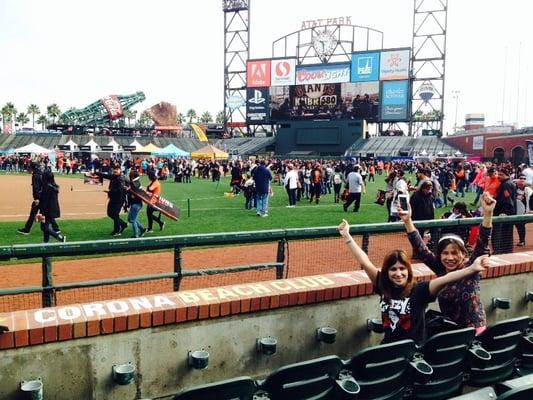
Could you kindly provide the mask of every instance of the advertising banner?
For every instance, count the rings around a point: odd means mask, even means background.
[[[390,81],[382,82],[381,87],[380,118],[383,121],[407,121],[409,118],[408,114],[409,110],[408,104],[409,102],[409,81],[405,80],[406,81]]]
[[[379,71],[380,80],[404,80],[409,79],[410,53],[410,49],[397,49],[399,50],[384,51],[381,53],[380,60],[380,73]]]
[[[252,89],[248,88],[247,90],[246,113],[247,123],[257,123],[259,124],[267,122],[267,114],[269,106],[268,95],[268,88],[260,88]]]
[[[108,113],[110,120],[115,120],[120,118],[124,115],[121,103],[115,95],[106,96],[101,99],[103,105]]]
[[[271,86],[277,86],[294,85],[295,83],[296,63],[296,59],[282,59],[280,60],[272,60],[271,67]]]
[[[294,108],[303,107],[307,110],[314,110],[319,111],[320,108],[326,107],[329,109],[333,109],[340,100],[341,90],[341,84],[314,84],[312,85],[298,85],[290,87],[290,103]]]
[[[352,54],[351,69],[351,82],[358,82],[377,81],[379,80],[380,60],[380,52],[359,52]]]
[[[482,136],[474,136],[473,138],[472,145],[472,149],[475,150],[482,150],[484,146],[483,147],[484,137]]]
[[[271,60],[260,60],[256,61],[247,61],[247,87],[251,88],[260,87],[267,87],[271,86]]]
[[[350,82],[350,64],[346,63],[341,64],[318,65],[298,67],[296,70],[296,85],[311,84],[321,84]]]

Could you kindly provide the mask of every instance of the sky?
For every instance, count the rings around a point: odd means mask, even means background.
[[[173,102],[182,114],[192,107],[199,114],[207,110],[214,116],[223,109],[224,93],[224,17],[221,0],[197,0],[192,2],[175,0],[0,0],[0,107],[11,100],[20,112],[33,102],[44,111],[49,104],[57,103],[63,111],[71,107],[82,108],[106,95],[145,92],[146,100],[133,109],[141,111],[161,101]],[[465,113],[485,113],[486,126],[504,123],[520,126],[533,126],[533,38],[530,17],[533,13],[533,3],[529,0],[449,0],[446,57],[445,106],[445,131],[452,131],[457,113],[457,125],[463,125]],[[384,48],[411,47],[413,24],[413,0],[250,0],[250,58],[271,58],[272,41],[300,29],[304,20],[350,16],[352,24],[371,27],[384,32]]]

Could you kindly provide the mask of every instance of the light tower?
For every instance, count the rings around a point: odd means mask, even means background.
[[[447,10],[448,0],[414,0],[414,9],[411,65],[412,69],[411,118],[409,129],[409,134],[415,136],[421,135],[424,130],[443,133],[445,78],[446,42],[447,22]]]
[[[227,131],[235,128],[235,123],[246,121],[246,65],[249,55],[249,6],[250,0],[223,0],[224,25],[224,124]],[[241,133],[243,128],[239,127]]]

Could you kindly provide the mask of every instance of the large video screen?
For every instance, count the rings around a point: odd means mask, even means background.
[[[359,82],[355,83],[345,82],[347,83],[315,84],[271,87],[269,91],[269,108],[271,121],[282,120],[323,119],[365,119],[369,121],[377,121],[379,113],[379,82]]]

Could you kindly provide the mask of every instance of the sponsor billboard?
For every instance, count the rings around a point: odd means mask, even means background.
[[[290,58],[292,59],[286,59],[272,60],[271,67],[271,86],[276,86],[295,85],[296,59]]]
[[[248,88],[247,91],[246,109],[247,123],[263,123],[267,122],[267,114],[269,105],[268,96],[269,88]]]
[[[408,108],[409,100],[409,83],[408,79],[403,81],[385,81],[381,83],[380,121],[405,121],[409,120],[409,106]]]
[[[313,84],[341,83],[350,81],[350,64],[346,63],[340,64],[325,64],[309,66],[304,66],[296,68],[296,85]]]
[[[351,82],[358,82],[377,81],[379,80],[380,62],[380,52],[360,52],[352,54],[351,69]]]
[[[379,74],[380,80],[402,80],[409,79],[410,53],[410,49],[397,49],[399,50],[382,51],[380,58],[380,70]]]
[[[257,87],[269,87],[271,84],[271,60],[259,60],[255,61],[247,61],[247,86],[252,88]]]

